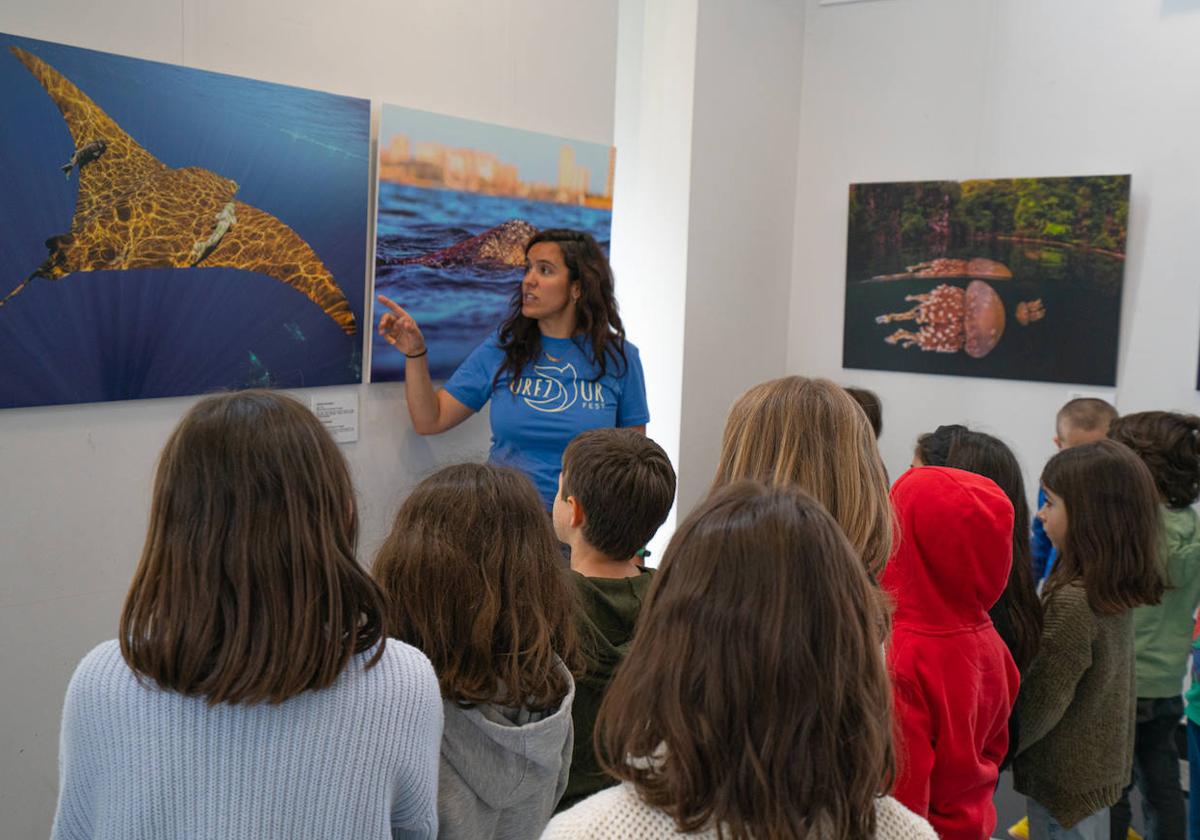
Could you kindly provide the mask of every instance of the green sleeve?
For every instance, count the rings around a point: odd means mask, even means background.
[[[1068,585],[1052,593],[1045,604],[1044,628],[1038,652],[1020,688],[1020,742],[1018,753],[1022,752],[1046,736],[1058,723],[1075,697],[1077,685],[1092,663],[1092,645],[1097,633],[1096,619],[1088,604],[1086,593],[1080,585]]]

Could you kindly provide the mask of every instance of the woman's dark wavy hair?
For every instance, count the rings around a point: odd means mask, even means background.
[[[1024,673],[1038,650],[1043,628],[1043,611],[1032,577],[1030,534],[1030,515],[1020,465],[1011,449],[996,437],[955,424],[939,426],[934,432],[921,435],[917,440],[916,454],[924,465],[957,468],[984,476],[995,482],[1011,501],[1014,509],[1013,552],[1011,569],[1005,591],[1002,596],[1003,606],[1014,631],[1015,645],[1011,653],[1020,671]]]
[[[876,801],[894,782],[892,693],[883,658],[885,600],[836,522],[813,497],[793,486],[773,487],[745,479],[716,489],[686,520],[672,538],[645,601],[630,650],[603,699],[593,741],[606,772],[633,785],[643,801],[669,815],[681,833],[710,827],[721,839],[866,840],[876,836]]]
[[[609,357],[625,365],[625,332],[616,303],[613,274],[607,258],[594,237],[585,232],[567,229],[545,229],[531,238],[525,248],[526,256],[534,245],[551,241],[559,246],[571,283],[578,284],[580,295],[576,303],[577,331],[590,339],[593,360],[598,369],[597,380],[607,374]],[[505,354],[505,360],[496,373],[493,386],[506,376],[513,382],[526,367],[538,357],[541,349],[541,334],[537,321],[521,314],[523,290],[519,284],[510,302],[510,313],[499,329],[499,347]]]
[[[1150,470],[1159,494],[1171,509],[1181,509],[1193,505],[1200,496],[1200,418],[1195,415],[1163,411],[1146,411],[1122,416],[1113,421],[1108,432],[1109,437],[1128,446],[1140,457]]]

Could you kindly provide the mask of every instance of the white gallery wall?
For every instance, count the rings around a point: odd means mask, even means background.
[[[998,434],[1015,446],[1031,482],[1050,453],[1054,411],[1076,391],[1114,398],[1122,411],[1169,407],[1200,412],[1195,384],[1200,328],[1200,284],[1191,263],[1200,220],[1200,167],[1191,142],[1200,132],[1200,0],[885,0],[827,5],[808,0],[355,0],[335,6],[310,0],[186,0],[173,4],[134,0],[89,6],[76,0],[7,0],[0,8],[0,31],[363,97],[619,146],[612,255],[628,333],[643,351],[653,417],[649,430],[677,460],[682,515],[702,496],[711,476],[726,411],[737,394],[757,381],[786,373],[820,375],[876,389],[886,404],[882,454],[893,477],[907,466],[915,435],[946,422],[966,422]],[[848,185],[852,182],[1127,173],[1133,176],[1118,389],[842,370],[841,355]],[[154,459],[190,399],[0,411],[0,837],[45,837],[56,794],[55,758],[62,693],[75,662],[96,642],[115,635],[117,614],[140,550]],[[360,441],[345,447],[361,497],[364,558],[381,542],[394,507],[416,480],[444,462],[484,456],[488,439],[485,416],[436,439],[412,434],[399,385],[355,387],[362,403]]]
[[[1200,329],[1200,278],[1195,265],[1195,247],[1200,229],[1200,161],[1193,140],[1200,132],[1200,6],[1196,0],[1054,0],[897,0],[831,5],[808,0],[805,32],[794,249],[788,342],[789,372],[825,376],[875,389],[884,401],[883,457],[893,478],[907,467],[916,435],[944,423],[963,422],[994,433],[1011,443],[1024,465],[1031,495],[1042,466],[1053,451],[1053,419],[1058,407],[1077,392],[1114,399],[1120,412],[1165,408],[1200,412],[1195,385]],[[1111,174],[1133,174],[1117,389],[841,369],[848,187],[853,182]]]
[[[330,91],[600,143],[612,144],[617,31],[617,0],[507,0],[498,3],[455,0],[351,0],[333,5],[315,0],[189,0],[168,4],[147,0],[119,0],[101,5],[68,0],[8,0],[0,6],[0,32]],[[141,548],[154,461],[164,441],[192,398],[0,411],[0,837],[22,840],[47,836],[57,791],[56,754],[62,696],[75,663],[96,643],[115,636],[119,610]],[[360,441],[344,446],[360,496],[363,558],[369,558],[384,536],[396,506],[413,483],[443,463],[487,455],[487,417],[477,417],[447,435],[424,439],[411,432],[400,384],[320,390],[358,393],[361,401]]]

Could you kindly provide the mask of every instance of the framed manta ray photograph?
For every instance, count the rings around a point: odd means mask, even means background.
[[[368,214],[370,109],[369,101],[0,34],[0,273],[0,408],[188,395],[223,389],[336,385],[360,382]]]

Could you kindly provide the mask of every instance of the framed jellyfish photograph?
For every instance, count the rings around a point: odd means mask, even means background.
[[[1105,176],[854,184],[850,185],[843,365],[848,368],[1113,386],[1115,382],[1131,176]]]
[[[361,382],[370,184],[370,110],[369,101],[13,36],[0,37],[0,201],[0,408],[189,395],[222,389],[338,385]]]

